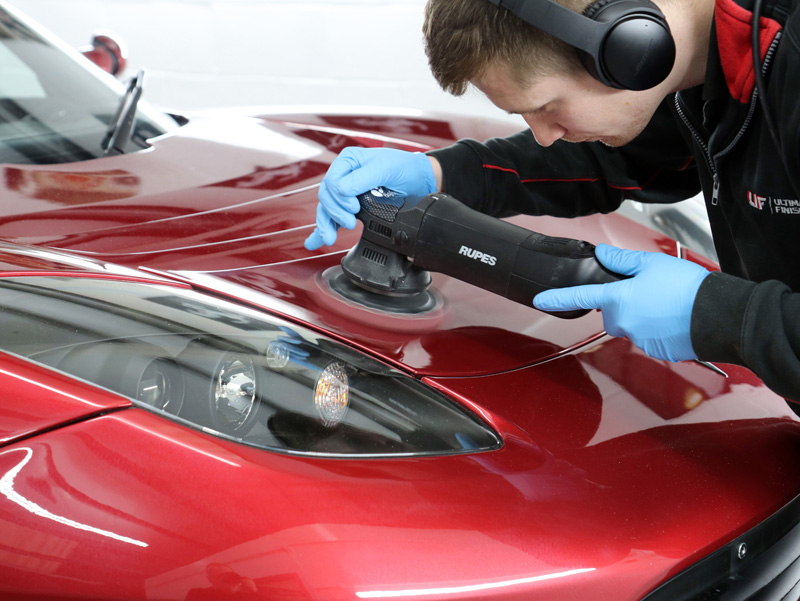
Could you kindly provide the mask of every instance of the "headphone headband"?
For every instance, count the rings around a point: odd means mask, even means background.
[[[577,13],[551,0],[488,0],[493,4],[510,12],[525,22],[577,49],[586,68],[597,79],[610,87],[633,90],[645,90],[658,85],[668,76],[674,63],[675,44],[662,12],[648,0],[601,0],[587,8],[584,14]]]

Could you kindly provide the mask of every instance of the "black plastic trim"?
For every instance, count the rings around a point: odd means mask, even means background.
[[[780,510],[755,527],[685,570],[644,597],[642,601],[794,601],[800,588],[800,495]]]

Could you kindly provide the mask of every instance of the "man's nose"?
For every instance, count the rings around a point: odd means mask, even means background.
[[[557,123],[541,117],[524,117],[524,120],[531,130],[537,143],[543,147],[548,147],[566,134],[566,129],[561,126]]]

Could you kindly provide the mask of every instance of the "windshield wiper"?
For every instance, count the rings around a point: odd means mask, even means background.
[[[124,148],[132,134],[138,102],[142,94],[144,75],[143,68],[130,81],[127,89],[121,98],[115,114],[110,123],[102,142],[102,146],[105,156],[112,154],[124,154]]]

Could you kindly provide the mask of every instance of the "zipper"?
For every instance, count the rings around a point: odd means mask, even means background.
[[[748,113],[742,125],[730,143],[723,149],[712,155],[706,141],[685,114],[681,103],[680,92],[676,92],[674,104],[678,114],[695,140],[703,151],[711,173],[713,183],[711,205],[718,206],[719,198],[720,180],[717,168],[718,161],[730,152],[744,134],[753,116],[758,98],[758,88],[754,87],[751,97]],[[761,67],[762,73],[765,76],[782,34],[779,30],[769,47]]]
[[[674,102],[676,111],[683,122],[698,145],[702,150],[712,175],[713,180],[712,203],[714,205],[718,204],[718,200],[719,180],[714,159],[711,154],[708,145],[705,140],[687,117],[683,109],[679,91],[675,93]]]

